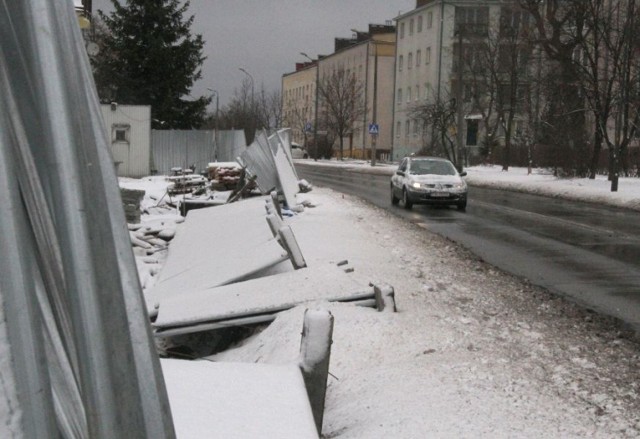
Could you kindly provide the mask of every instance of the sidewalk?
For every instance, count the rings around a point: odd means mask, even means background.
[[[452,243],[349,196],[318,188],[305,196],[318,206],[292,218],[290,222],[308,262],[348,260],[358,275],[394,285],[399,313],[385,314],[341,304],[319,304],[333,312],[335,323],[324,429],[325,438],[512,437],[637,437],[640,433],[638,418],[638,345],[623,338],[611,321],[591,314],[486,265]],[[214,356],[215,361],[286,363],[297,357],[300,325],[304,306],[282,313],[271,325],[239,347]]]
[[[309,266],[348,260],[357,277],[394,286],[398,312],[388,314],[344,304],[315,303],[308,307],[330,309],[335,321],[323,434],[327,438],[500,438],[581,437],[615,438],[640,436],[639,403],[640,372],[637,367],[640,356],[639,344],[618,329],[612,320],[592,314],[487,265],[453,243],[353,197],[317,187],[310,193],[298,196],[316,205],[285,221],[291,226]],[[274,322],[239,346],[209,358],[221,362],[289,364],[297,359],[300,347],[300,331],[305,305],[280,313]],[[556,181],[553,177],[517,175],[515,180],[533,177],[549,187],[573,184],[575,188],[583,187],[573,181]],[[393,168],[380,169],[375,172],[392,172]],[[497,180],[488,171],[486,179]]]

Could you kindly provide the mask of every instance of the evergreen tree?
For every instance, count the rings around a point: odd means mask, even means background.
[[[95,79],[100,98],[104,103],[115,102],[120,104],[151,105],[153,128],[191,129],[200,127],[206,116],[206,107],[211,102],[211,97],[202,97],[196,100],[188,98],[191,87],[201,76],[201,66],[205,58],[203,54],[204,42],[201,35],[192,35],[190,29],[194,17],[184,18],[189,5],[188,1],[181,5],[179,0],[127,0],[124,5],[118,0],[111,0],[115,10],[109,16],[98,10],[99,17],[104,24],[104,32],[100,37],[101,51],[93,59]]]

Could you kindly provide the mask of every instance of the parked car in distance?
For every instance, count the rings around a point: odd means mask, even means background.
[[[420,156],[411,156],[403,159],[391,179],[390,187],[391,203],[396,206],[402,200],[405,209],[411,209],[414,204],[445,205],[455,205],[460,210],[465,210],[467,203],[467,185],[461,177],[466,176],[466,172],[458,173],[454,165],[449,160],[441,158]]]
[[[305,148],[298,144],[294,142],[291,142],[291,150],[292,158],[295,159],[308,158],[308,154]]]

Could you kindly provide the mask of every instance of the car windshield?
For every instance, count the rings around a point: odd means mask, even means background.
[[[444,161],[426,160],[417,160],[412,162],[410,168],[410,174],[423,175],[429,174],[436,175],[455,175],[456,171],[453,165],[449,162]]]

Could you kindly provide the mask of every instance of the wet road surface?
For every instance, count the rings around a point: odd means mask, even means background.
[[[404,218],[427,230],[446,237],[462,245],[489,263],[512,274],[526,278],[532,283],[569,298],[595,311],[616,317],[640,332],[640,213],[634,211],[500,190],[470,187],[467,212],[459,212],[454,208],[415,206],[410,210],[391,205],[389,197],[389,176],[379,175],[337,168],[296,165],[299,176],[309,181],[312,185],[329,187],[344,193],[357,196]]]

